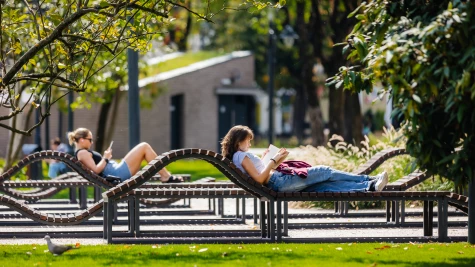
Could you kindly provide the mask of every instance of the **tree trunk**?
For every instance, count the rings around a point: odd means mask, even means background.
[[[20,134],[10,131],[5,160],[4,171],[12,166],[14,161],[19,158],[20,150],[21,152],[22,145],[26,136],[22,134]],[[11,119],[11,126],[15,129],[17,125],[22,124],[19,128],[23,129],[27,129],[29,125],[30,119],[33,112],[34,108],[30,107],[26,113],[20,113],[12,118]]]
[[[117,118],[116,114],[118,114],[118,110],[119,104],[121,99],[124,94],[120,94],[120,88],[118,87],[117,86],[112,103],[112,107],[111,114],[114,114],[110,117],[107,134],[105,138],[105,139],[109,144],[111,140],[112,142],[113,134],[115,131],[116,124]]]
[[[95,147],[96,151],[101,153],[105,150],[112,139],[112,135],[114,131],[115,127],[116,117],[117,111],[120,98],[120,90],[118,86],[114,92],[106,92],[111,95],[111,101],[102,104],[100,109],[99,116],[98,125],[97,129]]]
[[[312,45],[308,36],[315,34],[315,29],[312,27],[307,27],[304,17],[306,6],[305,1],[297,1],[297,19],[296,21],[299,38],[299,54],[301,67],[300,72],[300,78],[302,85],[302,89],[306,94],[311,127],[312,144],[316,145],[323,145],[323,120],[319,105],[319,100],[316,91],[316,85],[314,81],[313,67],[315,63],[314,47]],[[301,118],[303,121],[304,117]]]
[[[468,206],[469,210],[468,211],[468,243],[473,244],[475,244],[475,170],[473,171],[472,172],[472,179],[470,179],[469,183]]]
[[[360,142],[363,140],[362,129],[362,118],[360,104],[358,94],[352,93],[349,91],[345,91],[345,97],[344,95],[345,103],[345,126],[344,124],[345,132],[344,139],[348,142],[353,142],[357,146],[361,146]]]
[[[324,145],[323,125],[323,119],[321,110],[319,106],[315,106],[317,107],[309,107],[308,113],[309,113],[310,122],[312,138],[312,145],[316,147],[317,146]]]
[[[106,102],[102,104],[101,103],[97,128],[95,144],[95,150],[99,152],[100,153],[105,150],[106,141],[105,139],[107,128],[106,130],[110,108],[112,104],[111,102]]]
[[[177,46],[179,51],[187,51],[187,39],[190,33],[192,25],[192,14],[189,12],[187,12],[187,19],[186,26],[183,32],[183,37],[178,41]],[[192,1],[188,1],[188,7],[191,11],[192,5]]]
[[[303,91],[301,86],[295,87],[296,91],[296,97],[294,103],[293,124],[293,133],[297,138],[299,143],[302,143],[303,139],[304,131],[304,121],[306,113],[306,107],[307,103],[306,101],[305,92]]]
[[[346,135],[345,131],[344,114],[345,99],[345,95],[342,89],[329,88],[329,123],[330,137],[335,134],[342,136]],[[332,75],[330,72],[328,75]]]

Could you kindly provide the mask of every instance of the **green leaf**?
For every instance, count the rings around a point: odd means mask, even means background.
[[[453,153],[449,155],[443,158],[443,159],[438,162],[437,163],[438,167],[439,166],[443,164],[453,160],[455,158],[456,154],[454,153]]]
[[[359,6],[352,12],[346,17],[349,18],[350,18],[354,16],[361,8],[365,6],[365,3],[363,3]]]
[[[419,96],[415,94],[413,94],[412,97],[415,101],[421,104],[422,102]]]
[[[101,1],[99,5],[99,6],[103,8],[106,7],[110,6],[110,4],[106,1]]]
[[[29,63],[35,66],[36,65],[36,61],[32,58],[30,60],[29,58]]]
[[[62,63],[58,63],[57,65],[59,69],[63,69],[66,68],[66,65]]]

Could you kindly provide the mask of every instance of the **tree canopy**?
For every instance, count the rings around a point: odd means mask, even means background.
[[[440,174],[457,182],[472,178],[475,164],[475,22],[475,3],[471,1],[454,0],[434,1],[420,0],[386,1],[375,0],[368,3],[364,3],[353,13],[359,21],[347,39],[344,50],[351,50],[348,58],[354,61],[354,66],[340,68],[339,74],[329,79],[329,83],[353,91],[371,91],[376,81],[382,82],[381,94],[390,94],[393,100],[393,116],[401,116],[406,122],[403,127],[407,140],[407,149],[415,159],[418,166],[431,172]]]
[[[25,0],[21,1],[11,0],[0,0],[0,127],[25,135],[30,135],[32,131],[40,125],[49,114],[50,107],[70,92],[84,92],[89,84],[94,84],[94,77],[126,49],[144,51],[150,48],[150,41],[156,39],[166,31],[169,24],[173,19],[170,15],[173,9],[181,8],[199,19],[210,21],[215,14],[225,9],[245,8],[251,6],[255,8],[263,8],[269,4],[258,1],[248,1],[237,7],[227,6],[225,3],[217,9],[210,9],[208,1],[202,2],[201,6],[208,4],[208,8],[201,8],[202,12],[197,12],[189,8],[188,1],[178,0],[100,0],[93,1],[85,0],[72,1],[64,0]],[[39,109],[41,117],[40,122],[26,129],[12,127],[6,122],[32,106]]]

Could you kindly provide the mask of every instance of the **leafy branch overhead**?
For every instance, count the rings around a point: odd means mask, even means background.
[[[441,174],[458,182],[467,178],[472,178],[475,164],[475,118],[473,114],[475,107],[475,25],[475,5],[470,1],[453,0],[437,1],[373,1],[363,4],[353,13],[359,21],[347,39],[344,49],[349,52],[348,58],[355,66],[341,67],[339,73],[326,82],[356,92],[372,90],[377,81],[382,85],[380,94],[391,94],[394,109],[393,117],[399,116],[407,121],[404,132],[408,138],[407,149],[416,159],[419,166],[432,172]]]
[[[201,13],[187,8],[186,1],[174,0],[104,0],[96,1],[80,0],[76,1],[60,0],[31,1],[25,0],[0,0],[0,109],[9,111],[0,113],[0,126],[19,133],[29,135],[40,123],[28,129],[17,129],[1,122],[11,119],[32,106],[36,108],[40,107],[41,119],[49,115],[50,107],[71,91],[84,92],[88,85],[94,84],[94,77],[125,50],[129,48],[139,51],[145,51],[151,48],[151,40],[158,39],[172,19],[169,15],[174,8],[184,9],[198,19],[211,22],[212,16],[230,6],[224,6],[217,10],[205,9]],[[256,6],[263,3],[257,0],[243,5]],[[206,0],[202,5],[209,5]]]

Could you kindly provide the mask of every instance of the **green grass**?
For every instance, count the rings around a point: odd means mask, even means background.
[[[0,246],[0,266],[132,266],[278,266],[422,266],[475,266],[475,246],[471,246],[466,243],[441,244],[437,243],[425,244],[410,244],[347,243],[343,244],[284,244],[202,245],[132,245],[82,246],[78,249],[70,251],[61,256],[54,256],[43,251],[48,248],[44,245],[16,245]]]
[[[190,52],[186,53],[181,56],[160,63],[155,65],[149,66],[146,68],[145,73],[140,75],[140,78],[144,78],[148,76],[153,76],[160,73],[187,66],[197,62],[209,59],[214,57],[221,56],[227,53],[222,52],[213,51],[201,51],[197,52]]]

